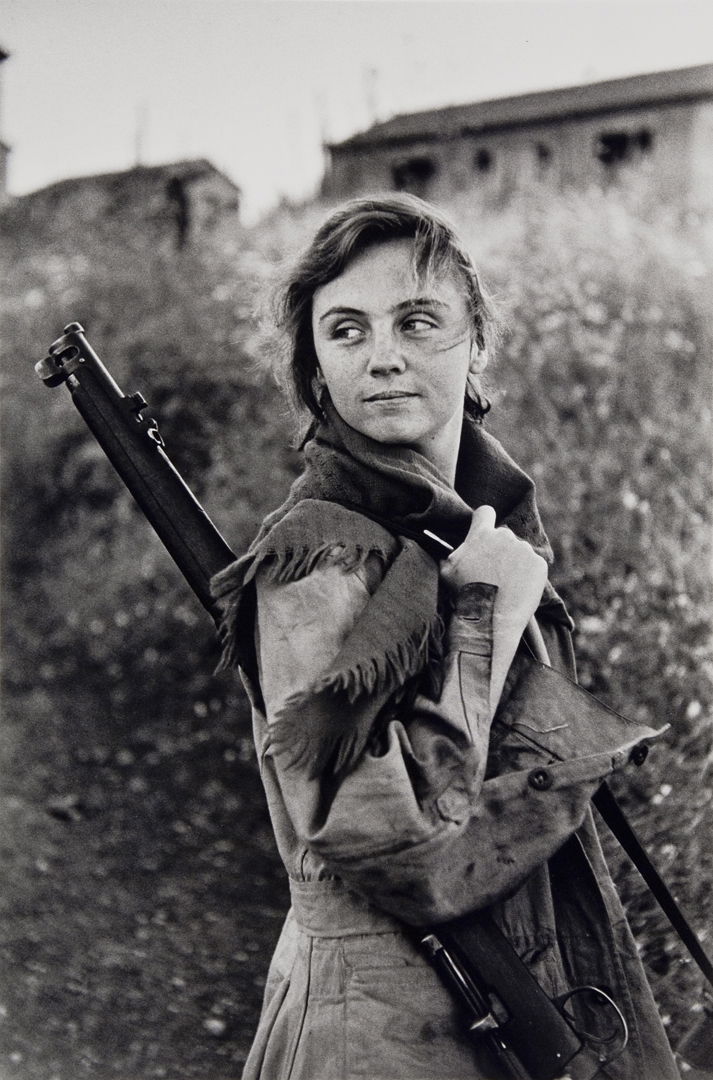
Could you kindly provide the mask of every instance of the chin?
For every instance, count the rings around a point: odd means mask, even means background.
[[[420,433],[410,430],[404,425],[393,424],[393,426],[385,425],[374,426],[373,430],[368,430],[362,429],[363,433],[367,435],[375,441],[383,444],[402,445],[414,445],[420,441]]]

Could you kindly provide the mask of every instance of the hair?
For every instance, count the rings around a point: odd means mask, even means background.
[[[428,281],[452,271],[460,278],[468,304],[475,343],[480,350],[488,349],[497,333],[494,309],[481,284],[475,265],[447,217],[423,200],[405,193],[385,196],[353,199],[336,209],[323,223],[280,287],[276,298],[275,319],[287,340],[288,391],[297,409],[306,408],[316,420],[322,418],[321,393],[316,380],[318,365],[312,330],[312,303],[315,291],[338,277],[356,257],[371,248],[393,240],[409,239],[414,242],[413,259],[414,272],[419,281]],[[477,377],[469,374],[464,403],[465,413],[479,423],[491,407]]]

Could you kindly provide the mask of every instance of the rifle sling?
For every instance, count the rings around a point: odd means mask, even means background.
[[[713,988],[713,965],[695,931],[688,921],[666,884],[661,877],[635,833],[608,784],[602,783],[592,800],[602,818],[634,865],[707,981]]]

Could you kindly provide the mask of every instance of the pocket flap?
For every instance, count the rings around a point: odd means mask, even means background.
[[[604,752],[614,754],[642,742],[658,738],[667,730],[669,725],[656,729],[642,723],[633,721],[611,709],[569,678],[550,667],[528,659],[521,666],[518,676],[505,700],[501,702],[494,720],[498,733],[495,740],[501,749],[513,738],[519,737],[534,748],[538,748],[551,760],[567,760]]]

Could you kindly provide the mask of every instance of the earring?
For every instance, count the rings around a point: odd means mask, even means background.
[[[482,374],[487,366],[488,360],[488,354],[486,349],[481,349],[472,341],[471,346],[469,369],[471,374],[476,375]]]

